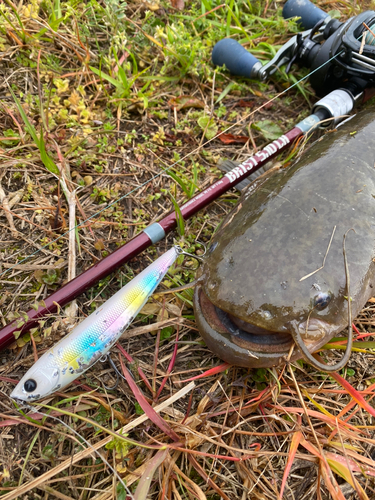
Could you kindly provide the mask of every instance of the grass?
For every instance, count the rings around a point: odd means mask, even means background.
[[[196,0],[179,10],[166,1],[147,2],[52,0],[13,3],[7,0],[0,5],[1,90],[0,95],[0,138],[2,209],[8,202],[9,212],[0,211],[0,307],[3,324],[13,316],[24,322],[22,313],[63,283],[72,269],[78,272],[96,262],[173,208],[178,215],[180,205],[219,176],[218,162],[223,158],[246,159],[249,145],[223,145],[213,136],[229,127],[234,136],[249,136],[258,149],[267,144],[271,133],[288,130],[309,113],[308,103],[316,99],[306,82],[280,97],[273,99],[306,72],[294,68],[290,77],[281,69],[270,82],[260,83],[236,79],[209,64],[213,43],[226,36],[234,37],[265,62],[298,30],[294,22],[283,20],[273,1]],[[370,303],[357,320],[358,330],[349,369],[333,376],[317,373],[303,363],[271,370],[246,370],[222,364],[203,344],[197,332],[191,306],[192,290],[153,295],[148,313],[139,316],[113,353],[114,362],[125,379],[112,393],[103,388],[114,384],[116,377],[109,365],[97,364],[67,390],[43,401],[41,406],[19,412],[6,395],[39,355],[157,257],[153,248],[114,275],[95,285],[86,295],[79,298],[73,319],[64,311],[42,321],[38,330],[17,340],[11,350],[1,353],[0,380],[0,498],[101,500],[135,498],[188,498],[339,499],[374,498],[373,423],[373,341],[364,337],[372,334],[374,305]],[[200,253],[196,240],[207,242],[238,196],[232,192],[189,221],[179,220],[178,230],[156,246],[160,254],[179,240],[187,251]],[[195,272],[181,261],[163,283],[164,291],[193,281]],[[77,224],[88,220],[76,229],[77,257],[68,264],[69,242],[66,233],[73,207]],[[337,1],[328,7],[342,11],[343,19],[356,14],[360,7]],[[59,172],[64,172],[72,197],[66,201]],[[343,340],[337,337],[323,349],[344,349]],[[272,99],[272,106],[260,107]]]

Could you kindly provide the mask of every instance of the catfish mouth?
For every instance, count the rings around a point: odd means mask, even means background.
[[[208,298],[202,289],[199,289],[198,296],[200,310],[204,318],[211,328],[220,334],[229,334],[232,342],[238,346],[251,352],[264,354],[268,353],[277,354],[281,356],[286,356],[294,342],[292,335],[287,332],[280,332],[264,329],[238,318],[214,305]]]

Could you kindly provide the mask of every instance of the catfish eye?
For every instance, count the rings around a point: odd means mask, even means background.
[[[320,310],[322,310],[326,308],[330,302],[332,297],[330,293],[320,292],[314,298],[314,308]]]
[[[29,393],[35,391],[36,387],[37,389],[37,384],[35,380],[31,379],[29,379],[25,381],[24,386],[24,390]]]

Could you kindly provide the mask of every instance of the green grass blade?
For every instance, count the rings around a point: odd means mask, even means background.
[[[230,35],[230,27],[231,23],[232,13],[233,0],[231,0],[231,1],[228,7],[228,10],[226,22],[226,36],[229,37]]]
[[[77,224],[77,221],[75,221],[76,226],[75,227],[75,234],[77,245],[78,253],[81,254],[81,249],[79,233],[79,228]]]
[[[16,9],[13,4],[13,3],[8,0],[5,0],[5,2],[10,8],[17,19],[20,27],[22,31],[22,36],[17,29],[10,21],[5,15],[2,11],[1,13],[16,32],[24,42],[26,41],[27,37],[26,31],[25,30],[21,19]]]
[[[22,484],[23,478],[25,472],[26,466],[29,460],[32,451],[41,431],[39,428],[32,439],[25,457],[18,483],[18,487]]]
[[[59,0],[55,0],[54,7],[54,8],[56,19],[57,20],[61,19],[63,16],[62,17],[61,1]]]
[[[187,304],[191,307],[193,307],[193,301],[188,299],[187,297],[177,292],[175,292],[176,296],[183,302]]]
[[[225,97],[231,90],[236,84],[235,82],[232,82],[228,84],[221,93],[215,102],[215,104],[217,104],[225,98]]]
[[[113,46],[112,50],[117,66],[117,68],[118,74],[121,79],[123,85],[123,89],[126,91],[130,90],[129,89],[129,82],[126,74],[124,70],[120,64],[115,48]]]
[[[130,56],[133,62],[133,68],[132,73],[134,74],[138,74],[138,66],[136,60],[134,56],[131,52],[129,52],[129,56]]]
[[[171,193],[169,193],[169,195],[174,206],[176,214],[177,225],[177,229],[180,236],[184,236],[185,232],[185,222],[183,218],[182,214],[177,202]]]
[[[9,89],[16,104],[18,110],[23,120],[28,133],[32,138],[34,142],[38,148],[40,153],[41,159],[46,168],[52,173],[59,176],[60,172],[57,166],[53,160],[48,154],[46,150],[43,136],[43,132],[40,133],[40,138],[38,138],[37,132],[35,128],[31,123],[28,118],[20,102],[12,90],[13,89]]]
[[[31,124],[20,102],[14,93],[11,88],[9,89],[16,104],[18,110],[25,124],[27,130],[29,134],[32,138],[34,142],[38,147],[39,148],[40,147],[39,140],[35,127]]]
[[[43,132],[41,130],[39,144],[39,149],[42,161],[48,171],[58,176],[60,176],[60,171],[56,164],[53,160],[48,154],[45,147],[45,144],[43,136]]]
[[[119,81],[100,70],[91,66],[89,66],[90,70],[92,71],[98,76],[102,79],[104,79],[106,80],[117,88],[123,90],[124,88],[122,82]]]
[[[168,170],[168,175],[174,179],[175,181],[181,188],[188,198],[190,198],[190,191],[188,187],[184,181],[174,172],[172,170]]]
[[[193,160],[193,182],[191,182],[190,187],[190,189],[189,198],[193,197],[194,194],[197,188],[198,172],[197,165]]]

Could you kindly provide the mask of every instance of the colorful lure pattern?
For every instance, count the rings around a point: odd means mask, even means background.
[[[160,257],[126,285],[83,321],[69,334],[61,340],[41,357],[24,376],[11,394],[11,398],[27,401],[40,399],[69,384],[107,353],[137,315],[182,251],[178,246],[172,248]]]

